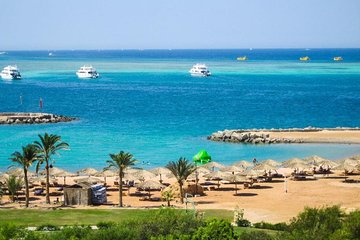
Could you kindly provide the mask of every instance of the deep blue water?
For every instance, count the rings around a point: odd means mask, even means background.
[[[270,158],[282,160],[292,157],[303,157],[315,154],[334,159],[360,153],[360,145],[310,144],[257,146],[207,142],[206,136],[217,130],[240,128],[281,128],[314,126],[319,127],[360,126],[360,49],[260,50],[149,50],[103,51],[52,51],[54,56],[48,57],[48,51],[28,51],[8,52],[0,56],[0,68],[10,64],[17,64],[23,76],[21,81],[0,81],[0,111],[39,111],[39,97],[43,99],[45,112],[79,117],[81,121],[51,125],[0,126],[0,170],[10,164],[9,157],[11,153],[37,138],[37,134],[47,132],[60,135],[71,145],[71,150],[62,152],[61,156],[55,157],[57,166],[73,170],[88,166],[102,168],[110,153],[123,150],[132,152],[139,161],[149,162],[149,167],[163,165],[182,156],[190,158],[201,149],[207,149],[215,161],[229,163],[242,159],[263,159]],[[81,80],[76,77],[75,72],[83,64],[92,64],[102,76],[95,80]],[[214,75],[208,78],[192,78],[187,71],[197,62],[206,63]],[[247,55],[250,60],[245,62],[236,61],[236,57]],[[311,58],[311,62],[299,62],[298,58],[306,55]],[[344,62],[331,61],[334,56],[343,56]],[[23,99],[23,105],[19,100],[21,95]]]

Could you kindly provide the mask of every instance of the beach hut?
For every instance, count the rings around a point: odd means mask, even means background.
[[[67,187],[64,188],[64,205],[91,205],[92,203],[91,183],[87,183],[81,182],[83,183],[78,183],[71,186]]]

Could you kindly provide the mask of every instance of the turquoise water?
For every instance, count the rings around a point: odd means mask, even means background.
[[[242,159],[250,160],[255,157],[259,160],[269,158],[280,160],[317,154],[331,159],[335,159],[360,153],[360,145],[312,144],[290,145],[244,145],[209,142],[205,137],[218,130],[240,128],[279,128],[315,126],[319,127],[360,126],[360,49],[292,50],[258,50],[181,50],[73,51],[54,51],[50,58],[47,51],[30,51],[10,52],[0,56],[0,68],[10,64],[17,64],[24,78],[20,81],[0,81],[0,111],[39,111],[39,97],[43,99],[45,112],[79,117],[80,121],[50,125],[0,126],[0,169],[4,170],[10,163],[8,159],[11,153],[37,138],[37,134],[47,132],[60,135],[71,146],[71,150],[62,152],[60,156],[55,157],[57,166],[72,170],[88,167],[102,168],[109,154],[123,150],[132,152],[141,164],[146,161],[146,168],[163,165],[182,156],[190,158],[201,149],[206,149],[212,155],[214,160],[227,164]],[[102,76],[95,80],[79,80],[74,73],[83,64],[92,64]],[[197,62],[206,63],[213,74],[210,78],[192,78],[187,71]],[[245,62],[235,61],[236,57],[246,55],[251,59]],[[298,58],[307,55],[311,57],[311,62],[298,62]],[[344,62],[332,62],[333,56],[343,56]],[[19,100],[21,94],[23,105]]]

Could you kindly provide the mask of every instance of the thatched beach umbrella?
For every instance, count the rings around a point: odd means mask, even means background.
[[[240,167],[234,166],[229,166],[222,168],[221,171],[226,172],[231,172],[233,174],[236,172],[243,172],[244,170],[245,169]]]
[[[212,169],[213,172],[215,168],[216,168],[220,169],[225,167],[225,166],[219,163],[215,162],[209,162],[209,163],[202,165],[202,167],[210,169]]]
[[[104,183],[104,181],[98,178],[93,177],[89,176],[91,177],[79,178],[74,180],[75,183],[89,183],[91,184]]]
[[[8,178],[9,178],[9,175],[5,173],[2,173],[0,176],[0,181],[1,183],[5,183]]]
[[[246,177],[246,176],[236,174],[232,174],[230,175],[225,177],[224,180],[228,181],[234,184],[235,186],[235,195],[237,195],[237,184],[240,182],[246,182],[249,180]]]
[[[21,168],[12,168],[12,166],[9,170],[9,171],[6,172],[6,174],[18,177],[24,177],[24,170]],[[36,174],[35,173],[31,171],[28,171],[28,176],[32,176]]]
[[[345,159],[343,160],[339,162],[338,161],[339,165],[332,169],[337,170],[343,170],[345,173],[350,172],[351,172],[357,169],[356,164],[357,161],[355,160],[349,159]]]
[[[333,168],[339,165],[339,164],[333,161],[329,160],[325,160],[318,163],[319,168],[320,167],[327,166],[329,168]]]
[[[152,190],[157,190],[164,189],[166,186],[162,184],[157,181],[151,180],[147,180],[137,185],[137,188],[144,190],[149,192],[149,198]]]
[[[275,170],[278,168],[272,165],[270,165],[266,163],[261,163],[252,168],[253,170],[258,171],[268,171]]]
[[[127,173],[132,175],[136,178],[141,181],[149,180],[156,177],[156,175],[146,170],[142,169],[128,169],[130,170],[126,170],[125,174]]]
[[[298,162],[294,161],[294,162],[289,163],[284,166],[283,164],[283,168],[284,167],[295,169],[307,169],[311,168],[311,166],[307,164],[306,164],[303,162]]]
[[[232,165],[234,166],[241,167],[245,169],[249,167],[252,167],[253,165],[253,163],[243,160],[241,160],[236,162]]]
[[[159,182],[161,183],[163,181],[162,176],[168,175],[172,173],[171,172],[169,169],[162,167],[157,167],[159,168],[155,168],[148,171],[156,175],[157,176],[159,176]]]
[[[257,177],[261,175],[259,172],[252,169],[247,169],[249,170],[245,170],[245,171],[240,173],[239,175],[244,176],[251,178]]]
[[[281,166],[286,168],[287,167],[294,168],[291,166],[298,164],[302,164],[306,165],[305,161],[299,158],[294,158],[290,159],[286,161],[283,162]]]
[[[118,176],[118,173],[115,172],[111,170],[104,170],[100,172],[99,172],[94,175],[96,177],[103,177],[104,179],[105,185],[106,183],[106,178],[109,177],[113,177]]]
[[[93,176],[99,172],[96,169],[92,168],[85,168],[83,169],[82,169],[78,171],[77,170],[77,174],[85,176]]]
[[[281,166],[281,163],[276,161],[272,159],[268,159],[263,161],[259,164],[266,164],[274,167],[278,167]]]
[[[320,166],[320,163],[326,161],[327,161],[329,160],[316,155],[312,155],[314,156],[307,157],[303,159],[305,163],[312,164],[316,166]]]
[[[209,179],[211,180],[218,181],[218,188],[220,185],[220,181],[229,176],[229,175],[233,175],[230,173],[228,173],[220,171],[215,171],[204,175],[204,177]]]

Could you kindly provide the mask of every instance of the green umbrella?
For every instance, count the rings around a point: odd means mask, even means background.
[[[204,150],[202,150],[198,152],[193,158],[193,159],[195,163],[195,164],[200,165],[205,164],[211,161],[211,156]]]

